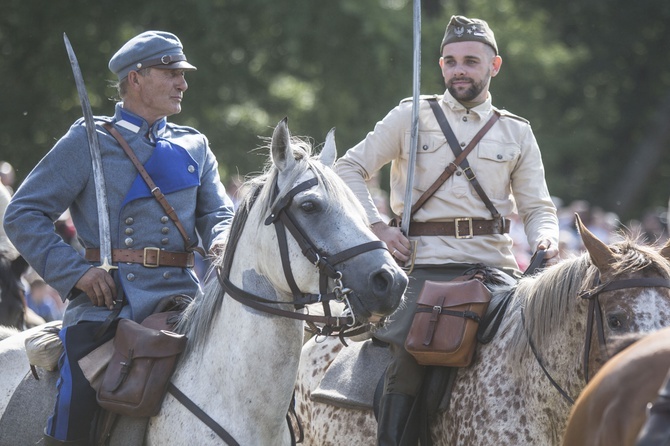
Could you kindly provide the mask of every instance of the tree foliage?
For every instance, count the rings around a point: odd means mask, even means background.
[[[111,115],[113,90],[108,85],[113,76],[106,67],[110,57],[127,39],[149,28],[172,31],[182,39],[187,57],[199,70],[186,76],[189,83],[182,114],[170,118],[175,122],[194,126],[207,135],[220,162],[224,179],[261,171],[266,152],[256,150],[281,118],[288,115],[293,133],[311,136],[319,144],[331,127],[336,127],[339,155],[360,140],[387,111],[412,92],[412,1],[404,0],[271,1],[267,0],[172,0],[137,2],[126,0],[39,2],[35,0],[6,0],[0,22],[0,73],[5,81],[4,100],[0,102],[0,157],[15,166],[19,182],[81,113],[61,35],[66,32],[78,55],[95,114]],[[667,122],[670,114],[670,68],[662,55],[669,42],[666,23],[670,17],[670,6],[662,0],[635,2],[593,0],[589,1],[471,0],[424,0],[422,42],[422,94],[440,93],[445,89],[438,69],[439,43],[450,15],[461,14],[485,18],[493,27],[505,63],[491,86],[495,104],[529,119],[542,149],[550,192],[568,201],[584,199],[629,217],[643,208],[667,204],[667,190],[659,187],[670,171]]]

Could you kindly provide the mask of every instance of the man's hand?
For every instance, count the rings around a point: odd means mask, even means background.
[[[103,269],[91,267],[79,280],[75,285],[76,288],[84,292],[95,306],[105,306],[112,310],[114,305],[114,301],[116,294],[116,289],[114,281],[111,275]]]
[[[537,247],[537,250],[546,250],[545,257],[544,255],[545,261],[545,265],[548,266],[558,263],[559,259],[558,255],[559,253],[557,246],[553,246],[550,240],[545,239],[540,242]]]
[[[411,245],[409,240],[402,233],[398,227],[393,227],[389,226],[385,223],[380,221],[373,224],[371,228],[374,234],[381,240],[385,242],[389,251],[393,257],[402,262],[407,262],[411,256]]]

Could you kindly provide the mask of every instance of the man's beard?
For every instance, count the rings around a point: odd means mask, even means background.
[[[472,101],[480,95],[484,89],[486,85],[486,81],[476,82],[470,78],[459,78],[457,79],[451,79],[447,84],[448,90],[452,96],[456,99],[460,101],[468,102]],[[471,83],[470,87],[464,90],[458,90],[453,87],[453,81],[461,81],[466,80]]]

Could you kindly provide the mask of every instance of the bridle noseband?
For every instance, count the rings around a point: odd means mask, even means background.
[[[232,259],[239,236],[231,234],[231,242],[227,248],[223,266],[217,269],[218,278],[225,292],[239,302],[260,311],[284,317],[305,321],[317,335],[338,335],[342,338],[346,330],[357,325],[352,311],[350,315],[338,317],[332,315],[328,302],[333,300],[345,303],[346,307],[351,308],[347,297],[352,291],[344,286],[342,273],[334,266],[344,261],[366,252],[377,249],[387,249],[385,243],[378,240],[361,244],[332,255],[317,248],[298,223],[290,210],[290,205],[296,195],[317,185],[319,180],[315,177],[297,185],[282,197],[276,201],[264,223],[267,225],[274,224],[280,250],[280,256],[285,277],[295,300],[287,302],[266,299],[243,290],[232,283],[229,278]],[[318,268],[320,276],[320,294],[301,293],[292,273],[289,257],[287,231],[293,236],[305,257]],[[272,307],[271,305],[294,305],[298,310],[308,304],[323,303],[324,316],[304,314]],[[237,214],[235,218],[245,219],[236,228],[241,231],[250,209],[261,190],[260,186],[256,191],[249,206]],[[329,278],[335,282],[332,291],[328,292]],[[275,182],[274,195],[278,194],[278,187]],[[316,323],[324,324],[320,329]]]

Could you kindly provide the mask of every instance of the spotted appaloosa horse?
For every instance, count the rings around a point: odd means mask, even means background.
[[[226,254],[217,275],[207,282],[204,291],[188,308],[176,328],[189,338],[189,347],[181,358],[171,383],[242,445],[285,446],[292,441],[286,418],[292,398],[303,339],[303,323],[293,302],[300,297],[338,297],[350,305],[351,314],[359,321],[375,321],[391,313],[399,304],[407,284],[407,277],[371,231],[365,213],[353,194],[331,168],[336,156],[334,137],[330,132],[319,157],[311,156],[311,146],[291,137],[285,119],[275,128],[270,149],[272,163],[265,174],[252,180],[249,186],[252,191],[238,210],[232,226]],[[164,400],[160,413],[149,421],[144,442],[149,445],[222,445],[223,440],[170,393]],[[0,342],[0,368],[4,376],[0,383],[0,415],[4,412],[17,384],[26,374],[25,361],[16,373],[5,374],[17,357],[1,351],[14,337]],[[22,419],[28,425],[12,434],[0,431],[0,444],[37,444],[29,436],[40,435],[45,422],[31,413]],[[294,318],[269,313],[262,306],[281,309]],[[256,306],[238,300],[244,294],[253,296]],[[294,228],[302,229],[302,237],[299,242]],[[292,271],[293,287],[287,277],[287,270]],[[321,271],[327,271],[330,275],[323,280]],[[276,221],[285,222],[285,231]],[[311,242],[310,258],[306,253]]]
[[[670,289],[666,286],[670,277],[670,244],[660,250],[627,240],[608,246],[599,240],[583,226],[577,216],[577,222],[587,253],[575,258],[563,260],[533,276],[523,278],[518,282],[498,334],[489,344],[479,345],[475,361],[470,367],[459,370],[453,390],[449,409],[431,420],[431,436],[435,445],[543,445],[560,445],[572,402],[585,385],[584,351],[588,352],[588,372],[591,376],[609,357],[606,346],[611,338],[625,333],[657,330],[670,323]],[[317,344],[311,339],[303,349],[297,384],[297,409],[305,430],[305,445],[324,446],[347,444],[362,446],[376,444],[376,422],[371,410],[351,410],[313,401],[309,395],[318,385],[325,370],[340,348],[336,339]],[[589,349],[585,348],[587,320],[595,307],[601,311],[603,345],[599,345],[595,322]],[[646,286],[628,288],[626,279],[646,279]],[[495,290],[491,309],[507,290]],[[614,284],[626,287],[620,290]]]
[[[619,353],[606,363],[585,388],[576,401],[571,411],[563,442],[563,446],[634,446],[641,430],[647,419],[647,404],[655,401],[670,368],[670,327],[657,331],[644,337]]]

